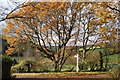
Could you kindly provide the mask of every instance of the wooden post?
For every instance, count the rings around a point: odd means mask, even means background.
[[[79,55],[78,54],[73,57],[77,58],[76,70],[77,73],[79,70],[79,64],[78,63],[79,59]]]

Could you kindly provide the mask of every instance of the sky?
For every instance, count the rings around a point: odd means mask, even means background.
[[[17,6],[12,2],[16,0],[1,0],[0,1],[0,15],[2,14],[4,14],[2,13],[7,14]],[[0,22],[0,35],[1,33],[2,28],[3,29],[5,25],[5,21],[1,21],[3,22]],[[5,17],[5,15],[4,15],[0,16],[0,19],[1,18]],[[21,1],[21,0],[18,0],[17,1],[17,2]],[[22,0],[22,2],[23,1],[24,1],[26,0]]]

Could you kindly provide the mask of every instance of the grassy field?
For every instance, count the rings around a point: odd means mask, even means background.
[[[28,73],[12,73],[12,76],[16,76],[16,78],[110,78],[111,77],[109,73],[107,72],[109,71],[105,72],[98,71],[90,72],[75,72],[76,70],[76,60],[75,58],[75,63],[74,64],[70,64],[68,60],[68,62],[69,63],[65,64],[64,69],[63,67],[62,72],[56,72],[58,73],[54,72],[48,72],[50,71],[46,72],[40,72],[34,73],[36,72]],[[109,63],[107,64],[111,65],[118,64],[118,54],[113,54],[115,55],[109,55]],[[20,62],[23,61],[27,60],[29,58],[18,57],[14,57],[16,60]],[[99,54],[99,51],[103,51],[103,49],[96,49],[95,52],[97,54]],[[74,68],[73,72],[66,72],[66,71],[71,69],[73,66]],[[30,57],[29,60],[35,60],[35,57]],[[105,56],[104,58],[104,64],[105,62]],[[38,61],[42,61],[40,60],[42,59],[38,60]],[[53,69],[50,70],[53,71]],[[91,52],[90,50],[89,53]]]
[[[77,71],[76,70],[76,59],[75,59],[71,61],[75,62],[71,64],[71,63],[68,62],[72,60],[69,60],[68,60],[66,64],[64,66],[62,70],[63,72],[69,70],[74,67],[73,72]],[[115,55],[109,55],[109,59],[108,64],[111,65],[118,64],[118,54],[113,54]],[[29,59],[30,60],[35,60],[36,61],[35,57],[28,57],[30,58],[22,57],[12,57],[14,58],[20,63],[21,62]],[[103,51],[103,49],[96,49],[95,52],[97,54],[99,54],[99,51]],[[41,62],[41,58],[37,60],[37,61]],[[104,64],[105,62],[105,56],[104,58]],[[52,71],[53,71],[53,69],[49,69]],[[40,71],[39,69],[38,73]],[[89,53],[91,52],[90,50]],[[43,59],[45,59],[44,57]],[[80,61],[79,60],[79,62],[80,62]]]
[[[118,54],[113,54],[115,55],[110,55],[109,58],[109,63],[114,64],[118,64]]]

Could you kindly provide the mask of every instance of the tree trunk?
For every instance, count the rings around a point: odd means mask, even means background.
[[[93,64],[90,68],[90,71],[94,71],[94,66]]]
[[[106,55],[106,59],[105,68],[107,71],[108,64],[109,60],[108,62],[109,58],[108,60],[108,55]]]
[[[58,63],[60,62],[55,62],[55,67],[54,71],[56,72],[60,72],[62,68],[60,68],[61,66],[62,65]]]
[[[83,66],[82,64],[82,70],[84,70],[85,60],[85,50],[83,48],[83,52],[82,61]]]
[[[100,70],[104,69],[103,68],[103,54],[100,50],[99,52],[100,56]]]
[[[57,72],[58,72],[58,62],[56,60],[54,64],[55,64],[55,66],[54,71]]]
[[[27,64],[26,65],[28,70],[27,71],[28,73],[31,72],[31,68],[29,63]]]
[[[85,50],[83,50],[83,62],[85,59]]]
[[[64,62],[60,64],[59,62],[55,61],[55,66],[54,71],[57,72],[61,72],[62,68],[63,68]]]

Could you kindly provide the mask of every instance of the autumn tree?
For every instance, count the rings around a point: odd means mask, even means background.
[[[99,39],[99,43],[98,44],[101,48],[105,48],[103,50],[105,51],[103,52],[105,56],[105,60],[106,58],[105,63],[105,69],[107,70],[109,60],[109,56],[111,53],[115,53],[112,51],[115,51],[115,49],[118,50],[118,37],[117,32],[119,24],[118,23],[118,15],[117,17],[116,13],[113,12],[110,8],[111,7],[107,7],[109,6],[107,5],[114,4],[114,2],[110,3],[102,3],[101,7],[102,6],[103,7],[102,11],[103,11],[103,8],[105,10],[103,14],[102,13],[102,12],[99,12],[99,17],[100,15],[103,22],[104,22],[102,26],[100,26],[100,29],[98,31]]]
[[[8,16],[7,14],[6,22],[7,24],[5,29],[4,30],[7,40],[9,44],[14,46],[19,40],[25,40],[29,41],[29,43],[37,47],[37,48],[41,53],[42,56],[46,57],[52,61],[54,62],[55,67],[55,71],[57,72],[61,71],[62,68],[65,62],[71,55],[74,49],[75,48],[82,43],[83,48],[82,52],[82,56],[83,60],[85,59],[87,51],[91,50],[91,48],[94,52],[94,47],[98,44],[103,45],[103,43],[108,42],[109,42],[110,37],[108,36],[113,35],[114,35],[115,31],[115,28],[111,26],[113,26],[114,17],[110,14],[110,11],[105,7],[106,3],[85,3],[71,2],[73,3],[67,2],[46,2],[48,3],[42,2],[26,2],[25,4],[21,5],[19,9],[12,11]],[[91,44],[89,47],[87,45]],[[69,45],[69,49],[67,48]],[[94,38],[94,39],[91,38],[95,37]]]
[[[91,50],[93,53],[94,51],[98,46],[98,45],[103,46],[107,45],[107,43],[111,43],[112,39],[113,41],[117,40],[116,29],[117,31],[117,25],[116,27],[115,22],[117,22],[117,19],[116,21],[115,17],[108,8],[107,5],[109,4],[104,2],[102,3],[84,3],[84,5],[82,5],[81,9],[78,13],[78,15],[79,15],[77,19],[79,24],[78,24],[80,28],[79,29],[79,35],[78,39],[79,38],[77,42],[82,44],[82,50],[78,50],[81,51],[82,55],[81,55],[83,59],[82,62],[85,63],[85,59],[87,55],[87,52]]]
[[[17,39],[25,39],[29,40],[29,42],[36,46],[41,52],[42,56],[46,57],[54,62],[55,66],[55,70],[56,72],[61,71],[62,67],[67,59],[71,54],[71,52],[76,44],[76,40],[72,40],[72,47],[67,50],[66,47],[68,44],[71,45],[71,41],[70,40],[75,34],[77,39],[77,35],[74,33],[73,32],[76,27],[75,28],[76,18],[76,14],[78,10],[78,6],[77,3],[72,3],[74,4],[69,3],[65,3],[61,2],[54,3],[30,2],[29,4],[29,2],[22,6],[24,6],[26,5],[27,7],[22,8],[14,13],[10,14],[9,17],[14,16],[21,16],[25,18],[18,18],[10,20],[7,21],[7,27],[4,29],[7,34],[7,32],[9,33],[13,36],[11,37],[17,37]],[[56,6],[59,5],[61,6]],[[10,40],[9,38],[8,40]],[[27,6],[28,5],[30,6]]]

